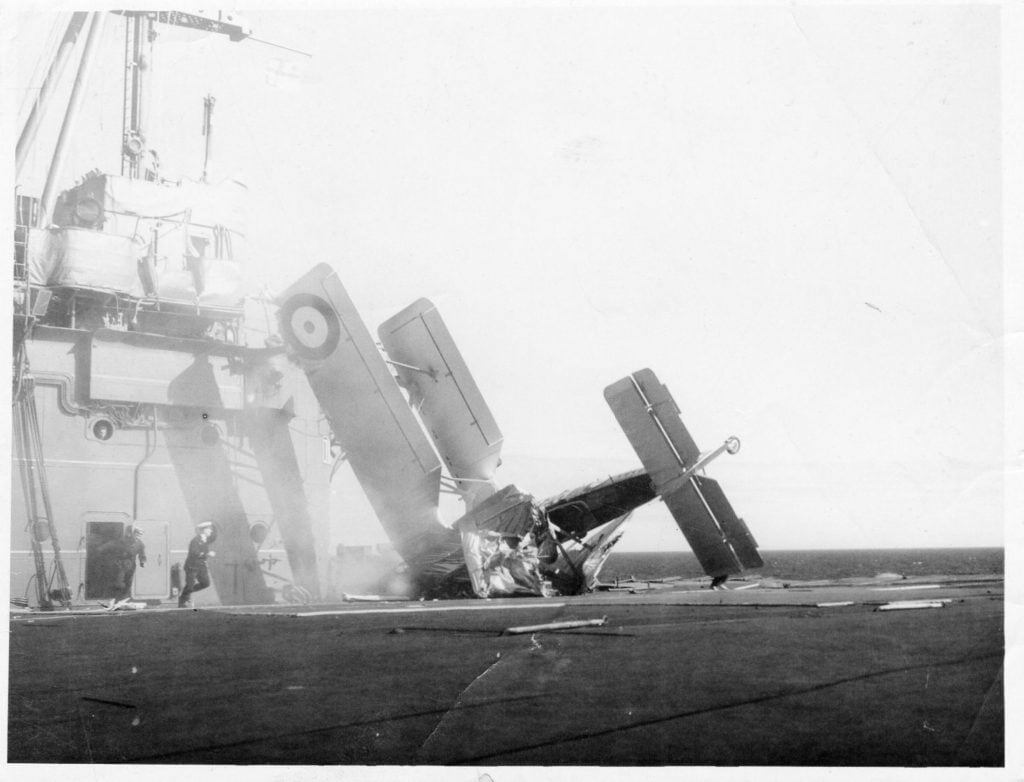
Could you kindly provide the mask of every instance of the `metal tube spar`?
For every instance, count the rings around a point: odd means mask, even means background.
[[[78,37],[88,17],[86,12],[74,12],[64,34],[63,38],[53,59],[18,138],[16,148],[16,176],[20,176],[40,123],[45,113],[55,84],[60,81]]]
[[[97,41],[103,29],[105,12],[93,12],[89,31],[68,105],[62,125],[41,198],[37,223],[37,227],[46,227],[51,220],[55,191],[66,157],[69,138],[75,121],[79,112],[84,95],[84,88],[93,64]]]
[[[694,464],[687,468],[678,476],[672,479],[670,484],[666,487],[666,491],[672,491],[684,482],[692,478],[694,474],[702,470],[711,462],[724,453],[735,455],[740,450],[740,439],[735,436],[730,436],[720,446],[709,452],[702,453]],[[711,512],[709,507],[707,512]]]

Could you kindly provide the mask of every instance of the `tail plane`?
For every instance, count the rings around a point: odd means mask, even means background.
[[[605,388],[605,398],[651,479],[657,493],[661,496],[706,573],[714,577],[738,574],[744,569],[763,567],[756,544],[745,523],[736,515],[717,482],[695,473],[721,452],[738,450],[738,440],[732,438],[711,454],[703,455],[681,420],[679,409],[670,393],[650,369],[643,369]]]

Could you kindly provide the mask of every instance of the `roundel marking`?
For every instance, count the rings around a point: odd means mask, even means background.
[[[324,359],[336,349],[340,335],[340,325],[336,313],[326,300],[311,294],[297,294],[286,301],[281,310],[280,317],[283,335],[292,347],[300,356],[310,359]]]

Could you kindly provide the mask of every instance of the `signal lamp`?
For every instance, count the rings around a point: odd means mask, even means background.
[[[144,141],[138,134],[131,134],[125,139],[124,146],[124,151],[131,156],[135,157],[141,154],[144,148]]]
[[[100,441],[108,441],[113,436],[114,430],[114,426],[112,422],[106,419],[99,419],[92,424],[91,430],[94,437]]]
[[[75,216],[81,224],[89,226],[95,226],[100,220],[102,216],[102,208],[98,201],[92,198],[83,198],[76,203],[74,210]]]

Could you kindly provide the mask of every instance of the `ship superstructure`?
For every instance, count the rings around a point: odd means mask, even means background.
[[[158,25],[173,24],[204,29],[240,41],[247,33],[234,18],[168,12],[74,13],[18,143],[18,164],[24,160],[43,115],[57,111],[46,104],[83,31],[87,33],[43,191],[16,195],[14,278],[14,479],[12,529],[12,597],[44,608],[110,597],[112,587],[103,552],[129,525],[142,528],[150,566],[138,569],[133,593],[137,599],[165,599],[173,593],[176,571],[197,523],[210,520],[217,525],[219,561],[212,571],[218,599],[228,604],[316,598],[321,580],[314,541],[326,524],[331,439],[304,380],[273,343],[245,344],[245,187],[235,181],[207,182],[205,172],[195,181],[168,181],[161,176],[158,156],[146,146],[147,62]],[[67,138],[73,132],[103,24],[123,23],[126,37],[125,100],[121,172],[89,172],[60,192]],[[214,99],[205,98],[207,133]]]
[[[541,500],[497,480],[503,436],[447,327],[432,302],[420,298],[370,332],[332,265],[317,263],[276,298],[277,331],[254,344],[245,324],[245,187],[236,181],[208,181],[213,96],[204,97],[205,158],[196,180],[167,180],[146,138],[150,52],[158,24],[181,25],[244,40],[249,32],[234,16],[124,11],[73,15],[18,142],[19,168],[46,109],[45,100],[87,23],[88,31],[42,192],[16,196],[14,355],[15,484],[12,532],[12,594],[23,604],[46,609],[114,597],[124,576],[113,566],[118,542],[142,529],[149,565],[136,571],[131,595],[138,600],[164,601],[181,585],[181,564],[196,525],[210,522],[218,535],[213,587],[202,599],[235,605],[317,600],[328,590],[329,482],[339,464],[347,462],[401,561],[402,582],[413,595],[435,597],[574,594],[590,591],[634,508],[661,497],[714,584],[761,563],[756,544],[717,483],[702,473],[717,455],[739,451],[738,438],[702,453],[683,424],[671,393],[648,368],[608,385],[604,397],[644,467]],[[111,17],[125,24],[125,96],[119,173],[91,171],[62,191],[64,159],[91,69],[98,32]],[[458,495],[465,507],[459,519],[442,519],[440,493]]]

